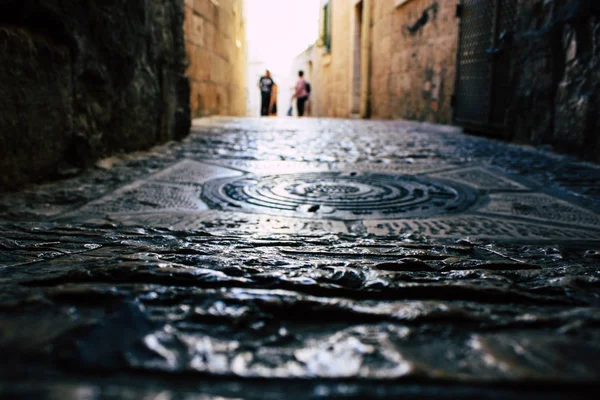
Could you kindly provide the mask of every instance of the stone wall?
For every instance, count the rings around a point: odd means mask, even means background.
[[[65,166],[86,167],[99,157],[119,151],[128,151],[147,148],[156,143],[185,136],[189,131],[189,84],[185,75],[185,49],[183,35],[184,9],[183,0],[125,0],[73,2],[29,0],[4,0],[0,5],[0,129],[0,189],[16,187],[25,183],[54,177]]]
[[[241,116],[246,114],[246,58],[245,21],[242,0],[185,0],[185,26],[186,48],[188,62],[187,74],[191,82],[191,106],[192,118],[212,115],[232,115]]]
[[[394,9],[385,6],[388,2],[375,2],[375,15],[382,15],[374,21],[374,37],[380,36],[384,39],[374,40],[373,59],[373,66],[383,64],[381,75],[388,78],[383,81],[376,81],[377,74],[373,74],[372,89],[373,103],[382,105],[373,108],[373,115],[382,118],[400,118],[441,123],[452,123],[452,111],[451,100],[454,89],[458,35],[458,20],[456,16],[456,2],[443,0],[411,0]],[[383,24],[380,34],[377,28],[378,24]]]
[[[516,141],[534,144],[548,144],[559,150],[576,153],[588,159],[600,161],[600,88],[600,2],[593,0],[565,0],[543,1],[519,0],[519,8],[517,32],[515,43],[512,82],[514,91],[508,113],[508,137]]]

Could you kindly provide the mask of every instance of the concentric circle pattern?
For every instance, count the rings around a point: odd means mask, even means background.
[[[421,177],[375,173],[350,173],[329,172],[325,173],[306,173],[279,175],[240,177],[214,180],[205,184],[202,197],[210,205],[219,209],[264,213],[264,214],[349,220],[362,219],[380,219],[435,216],[462,212],[472,206],[477,197],[475,190],[467,186]]]

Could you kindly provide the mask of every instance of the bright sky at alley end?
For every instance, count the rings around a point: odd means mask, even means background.
[[[315,42],[318,36],[318,24],[320,0],[245,0],[246,4],[248,56],[250,61],[264,61],[270,69],[277,72],[284,73],[288,72],[293,58]]]

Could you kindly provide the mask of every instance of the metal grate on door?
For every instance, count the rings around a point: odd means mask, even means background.
[[[462,0],[459,6],[460,26],[454,105],[454,121],[461,125],[475,127],[481,130],[492,132],[503,128],[506,109],[510,95],[510,46],[516,15],[516,0]]]

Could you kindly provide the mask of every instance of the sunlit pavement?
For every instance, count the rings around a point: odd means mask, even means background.
[[[0,336],[1,364],[0,398],[197,398],[201,395],[229,398],[462,398],[535,398],[582,397],[600,378],[600,168],[569,157],[461,133],[459,128],[399,121],[356,121],[288,118],[242,119],[209,118],[195,121],[191,136],[181,143],[169,143],[146,152],[101,160],[89,171],[51,183],[34,186],[0,197]]]

